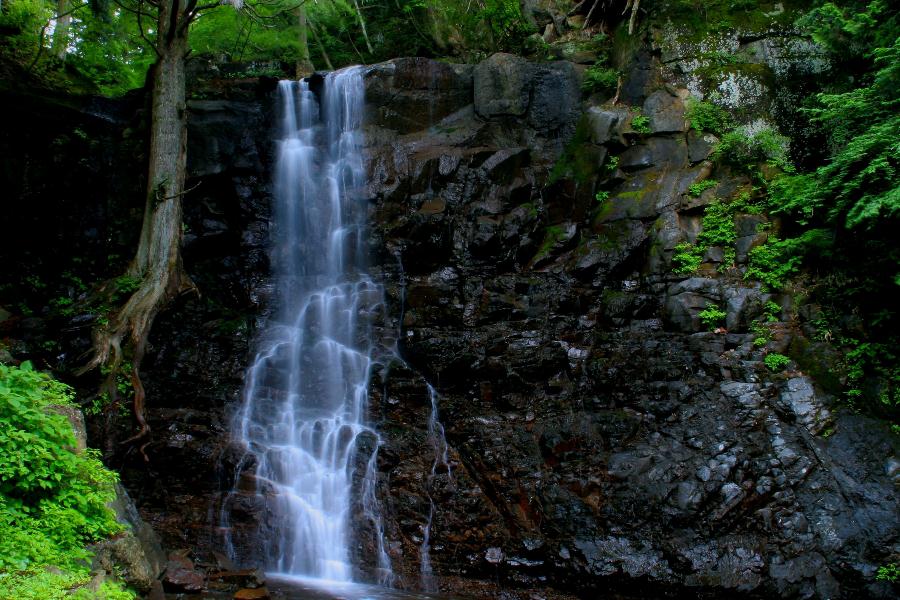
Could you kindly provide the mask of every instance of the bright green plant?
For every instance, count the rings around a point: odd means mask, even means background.
[[[718,185],[718,181],[711,179],[707,179],[690,185],[688,189],[688,194],[692,197],[699,197],[704,191],[715,187]]]
[[[782,241],[772,235],[765,243],[752,249],[749,254],[748,266],[744,279],[754,279],[762,282],[773,289],[780,289],[787,279],[796,275],[799,271],[802,261],[802,256],[798,250],[800,242],[796,237]]]
[[[600,204],[601,204],[610,198],[610,191],[604,191],[600,190],[595,195],[595,200]]]
[[[674,267],[674,272],[680,274],[689,274],[693,273],[699,269],[702,263],[703,253],[697,252],[694,245],[686,242],[677,245],[672,258]]]
[[[780,353],[767,353],[764,359],[764,363],[772,372],[782,371],[790,362],[790,358]]]
[[[28,361],[19,367],[0,365],[0,453],[4,458],[0,463],[0,587],[13,598],[51,598],[78,597],[75,588],[90,580],[87,564],[90,556],[85,546],[123,530],[106,504],[114,500],[116,475],[104,467],[95,451],[87,450],[75,453],[76,442],[69,419],[54,410],[54,406],[72,406],[72,393],[70,388],[33,369]],[[111,594],[110,598],[124,598],[129,596]]]
[[[704,310],[697,314],[703,323],[709,330],[714,330],[722,325],[727,315],[727,313],[716,305],[710,302],[708,302]]]
[[[687,102],[686,118],[690,121],[691,126],[695,129],[702,132],[707,132],[720,135],[734,126],[733,120],[730,114],[724,109],[716,105],[706,101],[701,101],[694,99],[689,99]]]
[[[620,160],[618,156],[612,156],[604,163],[604,168],[608,174],[614,173],[618,169],[619,161]]]
[[[759,163],[767,162],[783,168],[788,167],[787,156],[788,140],[773,130],[766,128],[752,132],[743,127],[723,134],[711,157],[717,162],[748,171],[753,171]]]
[[[636,114],[638,115],[634,116],[631,122],[631,128],[636,132],[642,134],[648,134],[652,132],[649,125],[649,117],[641,114]]]
[[[596,93],[605,93],[610,94],[614,93],[618,85],[619,74],[615,69],[605,66],[601,61],[586,70],[582,81],[582,90],[587,93],[591,94]]]
[[[752,322],[750,327],[751,331],[754,335],[753,345],[757,347],[763,347],[771,341],[771,333],[767,325],[757,320],[757,321]]]
[[[876,580],[883,581],[887,581],[895,584],[900,578],[900,568],[896,563],[891,563],[879,567],[876,574]]]

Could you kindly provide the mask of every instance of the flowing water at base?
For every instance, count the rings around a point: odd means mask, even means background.
[[[363,584],[288,576],[269,573],[267,587],[273,600],[435,600],[439,599],[446,600],[452,597],[398,590]]]

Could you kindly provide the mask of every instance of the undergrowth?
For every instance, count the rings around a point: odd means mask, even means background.
[[[71,424],[55,407],[72,407],[72,389],[33,369],[28,361],[19,367],[0,365],[0,477],[0,598],[46,600],[69,598],[107,598],[111,600],[131,599],[133,595],[114,583],[105,582],[96,590],[84,587],[92,578],[89,570],[90,554],[85,546],[123,531],[108,505],[115,497],[116,474],[103,466],[95,450],[76,451],[76,441]]]

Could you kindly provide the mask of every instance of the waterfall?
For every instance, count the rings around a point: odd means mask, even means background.
[[[448,447],[443,426],[439,419],[438,400],[437,392],[431,385],[427,384],[430,403],[430,410],[427,425],[428,439],[434,451],[434,458],[426,484],[429,503],[429,514],[423,530],[423,539],[420,549],[420,570],[422,586],[425,591],[437,591],[437,586],[434,576],[430,558],[431,529],[435,511],[435,505],[430,489],[434,482],[439,466],[445,469],[452,485],[452,475],[449,463]]]
[[[274,268],[278,307],[260,338],[258,355],[247,373],[243,403],[234,420],[234,436],[248,449],[243,464],[255,465],[257,494],[264,496],[270,516],[263,532],[266,568],[282,573],[342,581],[352,580],[350,521],[354,510],[353,474],[357,467],[365,470],[359,501],[379,538],[383,529],[375,504],[375,466],[380,437],[367,422],[369,376],[373,349],[371,325],[382,307],[383,289],[366,275],[366,206],[357,195],[364,182],[360,127],[364,105],[362,69],[354,67],[326,75],[320,101],[306,82],[281,81],[279,87],[281,125],[274,184]],[[379,568],[388,573],[391,567],[381,539],[377,540]],[[371,455],[360,456],[360,437],[370,437]]]

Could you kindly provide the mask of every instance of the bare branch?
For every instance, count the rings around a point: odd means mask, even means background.
[[[138,5],[137,20],[140,37],[151,47],[158,58],[161,57],[161,53],[158,48],[155,42],[154,42],[147,37],[144,31],[142,20],[142,16],[145,14],[142,10],[144,0],[140,0]],[[150,18],[152,15],[147,14]]]
[[[138,8],[133,8],[125,5],[119,0],[113,0],[114,4],[115,4],[120,8],[126,11],[136,15],[143,16],[150,18],[154,18],[155,15],[145,12],[141,9],[143,2],[139,2]]]

